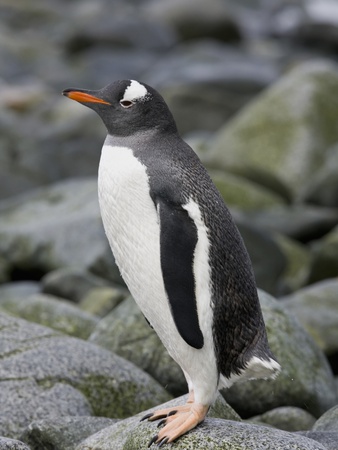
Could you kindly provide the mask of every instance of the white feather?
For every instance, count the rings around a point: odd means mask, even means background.
[[[197,204],[191,200],[184,206],[196,224],[198,235],[198,241],[194,257],[194,270],[196,285],[197,307],[200,325],[204,338],[204,347],[198,350],[191,347],[182,339],[174,323],[163,281],[160,260],[160,229],[157,212],[149,194],[149,181],[145,166],[134,156],[131,149],[123,147],[114,147],[105,143],[103,147],[99,169],[99,201],[104,226],[109,242],[122,275],[134,299],[157,333],[170,354],[182,368],[189,383],[194,389],[196,401],[206,405],[212,403],[216,394],[218,378],[212,335],[212,311],[210,305],[210,277],[208,261],[209,245],[206,228],[204,224]]]
[[[137,81],[133,80],[132,79],[130,84],[126,89],[124,93],[124,95],[121,101],[130,101],[141,100],[147,97],[148,93],[146,87]]]

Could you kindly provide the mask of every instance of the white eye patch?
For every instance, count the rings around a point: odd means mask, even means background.
[[[133,80],[132,79],[130,84],[126,89],[123,97],[120,101],[120,102],[129,101],[131,102],[140,101],[142,102],[150,100],[151,96],[151,94],[147,91],[146,87],[137,81]]]

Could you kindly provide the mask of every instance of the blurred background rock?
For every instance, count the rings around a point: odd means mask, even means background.
[[[284,308],[296,317],[327,358],[334,374],[338,374],[338,14],[338,3],[334,0],[153,0],[15,0],[0,0],[0,284],[0,311],[51,327],[69,335],[87,338],[132,360],[177,394],[181,393],[184,384],[175,367],[168,371],[166,352],[148,349],[133,356],[126,342],[135,332],[135,339],[145,339],[157,348],[160,343],[144,327],[142,315],[135,311],[106,242],[98,208],[96,188],[97,169],[105,130],[100,120],[90,111],[62,97],[62,89],[69,87],[98,89],[116,79],[136,79],[150,84],[161,92],[175,116],[180,132],[202,159],[232,212],[250,253],[258,286],[276,297]],[[164,363],[158,371],[154,369],[153,355]],[[130,328],[123,329],[126,312],[130,311]],[[108,314],[117,306],[116,316]],[[107,318],[97,326],[99,317]]]

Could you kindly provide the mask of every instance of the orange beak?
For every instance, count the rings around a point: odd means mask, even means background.
[[[110,103],[92,95],[79,91],[71,89],[67,89],[63,91],[63,95],[64,95],[73,100],[77,101],[81,103],[98,103],[103,104],[110,105]]]

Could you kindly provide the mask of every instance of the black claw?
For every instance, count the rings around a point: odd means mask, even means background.
[[[161,447],[167,443],[169,439],[170,438],[166,437],[164,438],[157,444],[159,448],[160,447]]]
[[[157,441],[158,437],[158,435],[155,435],[150,441],[148,445],[148,448],[154,443]]]
[[[158,428],[163,425],[166,424],[166,419],[162,419],[158,424],[157,426]]]
[[[140,419],[140,423],[141,422],[145,420],[148,419],[153,416],[153,413],[148,413],[150,414],[147,414]]]
[[[177,412],[177,410],[172,410],[174,411],[170,411],[168,414],[168,417],[176,414]]]

